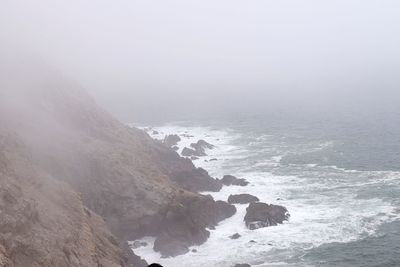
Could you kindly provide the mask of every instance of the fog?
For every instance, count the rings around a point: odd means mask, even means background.
[[[2,0],[0,4],[0,48],[3,53],[21,59],[28,55],[53,67],[86,88],[100,104],[124,121],[167,121],[199,117],[222,116],[255,112],[264,113],[279,110],[294,112],[316,112],[395,111],[400,98],[400,1],[347,0],[343,1],[267,1],[263,0],[243,1],[231,0],[209,1],[130,1],[126,0],[110,1],[82,1],[42,0],[38,1]]]

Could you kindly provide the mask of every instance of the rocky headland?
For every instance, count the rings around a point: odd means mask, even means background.
[[[161,141],[153,140],[145,131],[122,124],[97,105],[93,99],[79,86],[52,70],[37,68],[31,73],[32,66],[20,66],[0,82],[5,90],[0,92],[0,222],[0,266],[146,266],[146,262],[133,254],[126,241],[136,240],[148,235],[156,237],[153,249],[165,257],[175,256],[188,252],[190,246],[203,244],[210,234],[207,228],[214,228],[221,221],[236,213],[235,205],[198,193],[205,191],[219,191],[223,185],[235,185],[246,186],[249,182],[229,175],[220,180],[210,177],[206,170],[195,167],[190,159],[182,157],[173,149],[181,138],[175,134]],[[191,149],[201,154],[214,146],[202,140],[191,145]],[[229,202],[256,204],[253,199],[235,199]],[[280,220],[270,220],[265,224],[272,225]],[[23,73],[25,79],[14,79]],[[263,219],[253,215],[250,219]]]

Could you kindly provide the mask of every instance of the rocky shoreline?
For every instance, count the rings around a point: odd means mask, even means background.
[[[201,218],[206,219],[203,225],[206,227],[213,228],[217,225],[219,221],[232,216],[236,211],[235,204],[243,205],[248,204],[246,215],[243,219],[247,228],[251,230],[255,230],[262,227],[274,226],[280,224],[289,219],[290,215],[285,207],[260,202],[258,197],[248,194],[240,194],[236,195],[230,195],[226,202],[222,201],[216,201],[222,205],[221,213],[225,214],[211,225],[205,222],[213,217],[196,214]],[[208,175],[207,171],[201,168],[197,168],[188,175],[188,173],[183,174],[175,178],[177,182],[184,186],[187,190],[195,192],[210,191],[218,192],[224,186],[246,186],[250,183],[245,179],[236,177],[232,175],[226,175],[221,179],[216,179],[212,178]],[[174,257],[189,252],[190,245],[200,245],[207,240],[209,233],[203,232],[203,234],[196,238],[198,242],[187,236],[178,242],[172,238],[161,235],[161,238],[156,238],[154,245],[154,250],[161,253],[162,257]],[[175,220],[171,220],[167,227],[171,227],[174,232],[180,232],[179,236],[186,236],[181,232],[187,227],[181,224],[189,217],[194,216],[190,210],[181,213],[181,217],[175,217]],[[201,157],[206,156],[206,149],[213,149],[215,146],[203,140],[199,140],[196,144],[204,144],[199,148],[193,145],[202,152],[195,155]],[[164,142],[173,136],[176,141],[169,146],[179,147],[178,143],[182,140],[177,138],[178,134],[171,134],[164,137]],[[187,146],[181,150],[182,155],[188,160],[194,155],[185,153]],[[208,213],[207,208],[199,207],[195,209],[198,214],[204,212]],[[233,240],[241,237],[237,232],[229,237]],[[237,264],[234,266],[251,266],[247,264]],[[191,180],[186,178],[191,176]]]
[[[166,257],[176,256],[188,252],[191,246],[203,244],[210,235],[208,230],[217,226],[219,222],[232,216],[236,211],[235,205],[224,201],[216,201],[210,196],[198,192],[211,191],[216,192],[228,184],[246,186],[248,181],[230,175],[219,180],[210,176],[206,170],[195,166],[190,158],[181,157],[175,149],[181,137],[175,135],[156,142],[145,131],[123,125],[102,109],[81,89],[62,77],[50,75],[46,75],[31,80],[28,89],[14,88],[10,96],[1,96],[0,115],[0,146],[7,148],[0,151],[0,189],[0,211],[8,216],[0,218],[0,264],[16,264],[17,258],[22,259],[25,266],[38,266],[43,263],[55,262],[57,266],[93,266],[92,262],[101,263],[105,266],[146,266],[146,262],[135,255],[126,242],[136,240],[144,236],[156,236],[154,249]],[[202,139],[189,146],[200,157],[215,147]],[[78,244],[83,241],[78,236],[83,233],[85,238],[84,246],[93,250],[87,251]],[[48,87],[42,87],[42,81],[51,80]],[[59,211],[68,219],[60,221]],[[45,248],[43,242],[56,245]],[[14,143],[19,143],[17,150]],[[15,101],[21,105],[14,105]]]

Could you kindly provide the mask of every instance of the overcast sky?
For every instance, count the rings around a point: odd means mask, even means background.
[[[80,83],[95,96],[97,101],[125,121],[145,120],[155,117],[165,120],[179,119],[183,113],[189,119],[191,114],[217,114],[255,110],[266,112],[270,109],[304,109],[329,110],[358,105],[385,108],[399,104],[400,78],[400,0],[334,0],[330,1],[318,0],[241,0],[158,0],[109,0],[0,0],[0,48],[4,51],[22,51],[36,55]]]

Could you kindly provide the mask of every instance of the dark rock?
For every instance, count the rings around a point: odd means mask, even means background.
[[[211,149],[215,148],[215,146],[203,140],[200,140],[197,142],[197,146],[199,146],[204,148]]]
[[[225,185],[229,186],[231,185],[246,186],[250,183],[244,179],[241,179],[231,175],[224,175],[224,176],[221,180],[221,182]]]
[[[284,222],[282,221],[288,220],[290,216],[286,208],[282,206],[270,204],[270,205],[260,202],[251,203],[246,210],[246,214],[244,220],[247,226],[250,230],[254,230],[259,228],[271,226],[275,226]]]
[[[193,156],[192,155],[191,160],[198,160],[200,158]]]
[[[247,264],[235,264],[234,267],[251,267],[251,265]]]
[[[246,204],[254,202],[258,202],[259,200],[258,198],[252,195],[248,194],[239,194],[235,195],[230,195],[228,199],[228,203],[233,204]]]
[[[196,143],[189,144],[198,154],[206,156],[205,149],[213,149],[214,147],[214,146],[203,140],[200,140]]]
[[[166,146],[171,147],[176,146],[179,141],[181,141],[181,139],[178,135],[174,134],[170,135],[168,135],[165,137],[163,142]]]
[[[196,168],[189,171],[185,171],[179,172],[173,174],[173,180],[187,190],[194,192],[210,191],[217,192],[222,189],[222,184],[220,181],[209,176],[207,171],[201,168]]]
[[[241,237],[241,235],[237,233],[234,234],[228,238],[232,239],[237,239]]]
[[[192,249],[193,254],[194,253],[197,253],[198,252],[197,249]]]
[[[189,252],[188,245],[186,241],[177,240],[170,237],[166,234],[163,234],[157,238],[154,244],[154,250],[157,251],[161,252],[163,258],[170,257],[174,257],[180,255],[185,254]]]
[[[250,240],[249,243],[258,243],[254,240]]]
[[[154,130],[152,132],[153,135],[158,135],[160,133],[158,131]]]
[[[184,196],[180,198],[173,200],[168,209],[163,213],[165,214],[160,225],[161,231],[156,240],[154,246],[154,250],[160,252],[163,257],[177,256],[188,252],[190,246],[196,245],[200,245],[206,241],[211,233],[205,228],[215,226],[220,221],[232,216],[237,211],[234,206],[222,201],[215,201],[209,196],[202,196],[195,199]]]
[[[128,266],[145,267],[149,266],[148,265],[148,263],[140,257],[135,254],[127,243],[126,241],[119,245],[121,246],[127,258],[127,260]]]
[[[174,146],[171,148],[175,151],[178,151],[179,149],[179,147],[178,146]]]
[[[186,157],[190,157],[194,156],[199,157],[206,156],[205,152],[199,151],[185,147],[182,151],[181,155]]]
[[[219,159],[213,158],[208,161],[217,161]]]

